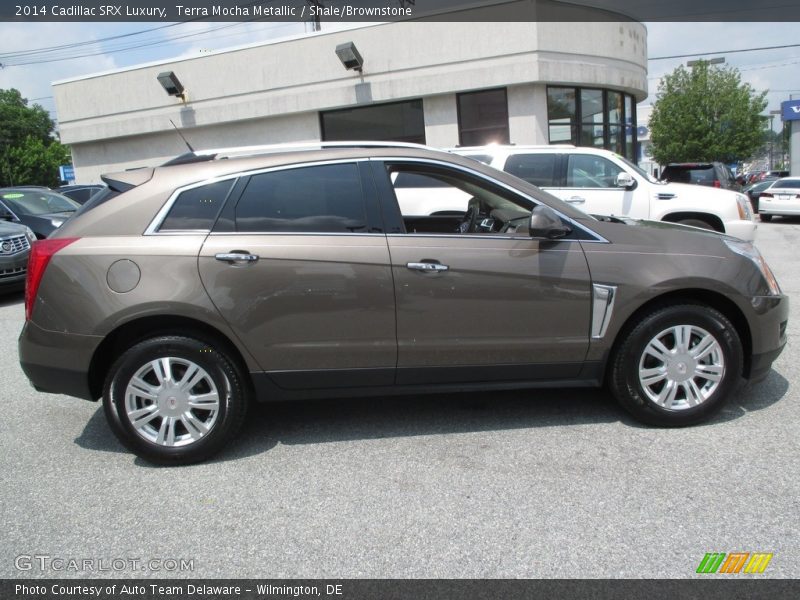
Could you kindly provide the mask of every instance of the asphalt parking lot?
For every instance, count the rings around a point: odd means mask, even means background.
[[[193,577],[409,578],[692,577],[705,552],[772,552],[773,560],[762,577],[800,578],[800,370],[797,365],[800,324],[800,220],[779,219],[759,226],[757,242],[793,303],[788,346],[763,384],[741,392],[709,425],[677,430],[650,429],[633,422],[603,392],[572,389],[262,405],[253,411],[241,439],[210,463],[184,468],[155,468],[125,451],[110,433],[98,404],[33,391],[18,366],[16,342],[23,320],[22,295],[0,297],[0,470],[3,482],[0,488],[0,577],[142,576],[141,566],[96,572],[115,559],[161,560],[158,576]],[[95,572],[55,570],[17,557],[35,555],[93,561]],[[193,560],[191,572],[167,571],[172,560]]]

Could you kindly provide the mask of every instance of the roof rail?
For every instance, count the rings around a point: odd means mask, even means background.
[[[169,166],[237,157],[254,156],[264,154],[293,151],[314,150],[329,148],[408,148],[421,149],[441,152],[441,149],[415,143],[388,141],[338,141],[334,142],[317,141],[313,142],[286,143],[266,145],[259,145],[236,147],[227,147],[203,150],[197,150],[179,155],[160,166]]]

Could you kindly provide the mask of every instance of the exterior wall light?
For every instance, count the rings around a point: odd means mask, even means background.
[[[335,52],[345,68],[349,70],[362,71],[364,60],[356,48],[353,42],[346,42],[336,46]]]
[[[167,71],[158,74],[157,79],[168,95],[179,97],[185,102],[186,100],[186,96],[185,89],[173,71]]]

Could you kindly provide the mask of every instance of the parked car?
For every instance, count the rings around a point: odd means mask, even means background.
[[[606,150],[566,145],[546,146],[491,146],[471,148],[456,148],[451,151],[480,161],[517,176],[549,192],[588,213],[604,215],[621,216],[679,223],[726,233],[747,240],[754,240],[757,225],[748,198],[740,192],[659,181],[623,157]]]
[[[85,185],[71,185],[59,187],[57,192],[68,197],[81,205],[88,201],[93,195],[105,188],[105,186],[100,184],[87,184]]]
[[[765,180],[756,182],[748,185],[742,190],[750,199],[754,212],[758,213],[759,201],[761,193],[771,186],[777,179],[775,178],[770,178]]]
[[[720,409],[742,381],[763,379],[786,342],[788,301],[758,250],[749,241],[670,223],[591,216],[524,181],[473,160],[411,144],[325,143],[307,149],[255,148],[200,153],[165,166],[104,176],[110,191],[103,201],[92,200],[49,238],[34,244],[26,288],[26,321],[18,343],[21,366],[37,390],[102,400],[111,429],[129,449],[150,461],[175,464],[199,461],[219,451],[237,433],[251,401],[555,386],[608,386],[624,408],[644,423],[678,427],[701,422]],[[440,214],[425,206],[405,215],[392,184],[409,174],[428,177],[471,196],[460,213]],[[433,208],[438,203],[436,191],[427,200]]]
[[[790,173],[788,170],[769,170],[771,171],[766,171],[759,174],[758,179],[759,181],[763,181],[769,178],[779,178],[788,177]]]
[[[31,245],[36,238],[32,231],[26,226],[0,221],[0,294],[20,290],[24,288],[28,259]]]
[[[761,193],[759,204],[759,216],[762,221],[770,221],[773,216],[800,216],[800,178],[794,177],[789,177],[776,180],[770,187]]]
[[[669,182],[701,185],[740,191],[741,187],[728,167],[720,162],[696,162],[692,163],[670,163],[662,170],[662,179]]]
[[[43,188],[27,187],[0,188],[0,219],[20,223],[29,227],[39,240],[45,238],[64,223],[80,206],[72,200],[55,192]]]

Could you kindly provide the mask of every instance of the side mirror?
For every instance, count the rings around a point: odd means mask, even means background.
[[[632,189],[636,184],[635,179],[628,173],[623,171],[618,174],[615,182],[617,187],[628,189]]]
[[[13,215],[9,212],[2,209],[0,209],[0,220],[10,221],[14,221],[14,219]]]
[[[543,205],[538,205],[533,210],[531,214],[529,226],[529,233],[532,238],[554,240],[562,238],[571,233],[572,229],[566,225],[554,210],[547,206]]]

